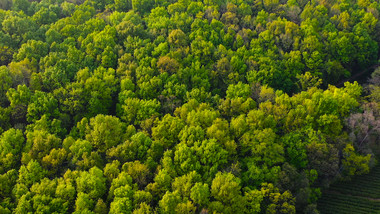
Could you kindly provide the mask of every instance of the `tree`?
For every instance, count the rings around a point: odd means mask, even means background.
[[[17,10],[15,11],[20,11],[20,10],[24,11],[24,13],[28,14],[28,10],[30,6],[30,2],[27,0],[12,0],[12,9]]]
[[[343,156],[342,165],[344,168],[346,174],[349,175],[356,175],[365,174],[369,172],[369,163],[371,156],[370,154],[363,156],[356,154],[353,146],[349,144],[347,144],[345,148],[343,150]]]
[[[116,26],[116,30],[118,34],[119,39],[120,39],[124,40],[128,38],[128,36],[144,38],[146,35],[146,33],[144,29],[143,22],[140,16],[134,11],[129,11],[125,16],[121,22]]]
[[[261,209],[261,202],[262,202],[264,197],[263,196],[262,192],[259,190],[251,190],[244,193],[244,199],[246,202],[246,212],[249,213],[259,213]]]
[[[163,143],[164,147],[167,148],[171,148],[179,140],[178,136],[182,129],[183,130],[185,123],[184,125],[183,121],[176,117],[171,116],[170,114],[166,114],[157,124],[157,125],[152,128],[152,137],[154,140],[158,140]]]
[[[116,178],[119,174],[120,172],[119,167],[120,169],[120,162],[116,160],[111,163],[107,163],[103,170],[104,172],[105,177],[106,177],[108,182],[112,182],[112,180]]]
[[[11,0],[5,0],[7,1],[2,1],[4,2],[0,3],[0,8],[4,10],[7,10],[11,8],[12,2]]]
[[[109,201],[113,199],[115,196],[115,190],[121,187],[124,187],[124,190],[127,190],[124,193],[121,191],[118,193],[126,195],[131,199],[132,197],[132,187],[131,189],[132,184],[132,180],[131,176],[127,173],[123,171],[116,177],[118,178],[113,179],[111,183],[111,187],[109,188],[108,199]],[[126,189],[127,188],[129,189]]]
[[[140,207],[145,205],[143,204],[149,204],[153,199],[151,193],[146,191],[138,190],[139,191],[135,191],[133,197],[133,203],[135,208]]]
[[[75,199],[76,195],[76,191],[75,186],[72,180],[71,179],[67,179],[59,178],[57,182],[57,187],[55,192],[56,196],[62,199],[70,204],[74,204]],[[65,175],[69,174],[70,173],[66,172]]]
[[[312,75],[311,74],[310,72],[306,72],[305,74],[297,75],[298,81],[298,88],[302,91],[309,89],[312,87],[317,87],[322,84],[322,79],[319,79],[319,78]]]
[[[26,58],[30,60],[30,61],[37,60],[38,63],[40,59],[48,54],[48,44],[45,43],[41,41],[32,40],[28,40],[28,42],[23,44],[20,48],[17,54],[15,54],[15,58],[17,61],[21,61],[25,59]]]
[[[123,11],[127,11],[132,8],[131,1],[117,0],[115,0],[114,6],[116,11],[120,11],[119,12]]]
[[[205,138],[205,131],[199,126],[185,126],[181,131],[178,136],[181,142],[183,142],[187,144],[188,145],[194,145],[195,142],[199,141],[203,141]]]
[[[240,191],[241,187],[240,184],[240,180],[230,173],[224,173],[218,172],[212,182],[211,189],[211,196],[213,197],[224,205],[225,212],[237,212],[241,211],[244,206],[243,198]]]
[[[146,188],[152,194],[154,198],[159,199],[161,199],[163,195],[167,192],[169,192],[172,181],[172,178],[168,172],[167,169],[161,169],[155,175],[154,179],[154,183],[150,183]]]
[[[191,214],[196,212],[196,208],[191,201],[188,201],[180,203],[176,206],[175,211],[177,213],[186,213]]]
[[[108,213],[108,209],[106,204],[105,203],[102,199],[99,199],[95,205],[94,210],[95,213],[100,214],[106,214]]]
[[[37,161],[33,160],[31,160],[26,166],[24,165],[21,166],[19,172],[19,176],[17,182],[17,183],[22,184],[23,184],[27,187],[31,187],[33,184],[38,182],[43,178],[44,178],[47,173],[48,172],[44,170]]]
[[[127,98],[124,102],[119,105],[118,114],[119,117],[124,121],[129,124],[139,124],[144,120],[148,119],[155,116],[159,115],[158,110],[159,112],[160,104],[157,100],[141,100],[137,98]]]
[[[249,98],[245,99],[241,97],[237,97],[239,98],[231,98],[233,99],[228,98],[221,100],[219,106],[219,111],[220,109],[222,115],[228,118],[229,118],[243,114],[245,114],[256,107],[256,103],[253,99]]]
[[[56,135],[57,137],[62,138],[67,134],[67,131],[63,125],[62,121],[58,119],[51,119],[46,116],[48,115],[43,115],[40,119],[31,124],[26,127],[27,132],[32,132],[35,130],[43,130],[47,131],[52,134]]]
[[[93,148],[91,143],[89,141],[85,140],[81,140],[79,139],[76,141],[73,139],[74,142],[69,146],[69,151],[70,151],[72,156],[72,160],[71,161],[73,165],[81,165],[79,161],[83,161],[83,158],[90,155]],[[63,142],[67,141],[66,142],[68,141],[67,139]]]
[[[177,72],[179,68],[179,63],[174,59],[169,58],[171,57],[164,56],[159,59],[157,63],[157,67],[160,71],[161,72],[168,72],[170,74],[176,73]]]
[[[13,49],[9,47],[4,45],[0,45],[0,51],[1,49],[0,58],[0,66],[7,65],[12,61],[13,57],[14,51]]]
[[[152,8],[154,4],[154,1],[150,0],[146,0],[140,1],[136,0],[132,0],[132,6],[133,10],[134,10],[141,13],[142,14],[149,13]]]
[[[36,12],[32,17],[33,21],[34,19],[36,23],[40,25],[48,24],[56,22],[58,18],[58,16],[54,11],[50,11],[46,8],[45,7],[41,7],[41,9]]]
[[[282,137],[285,147],[286,145],[286,155],[288,158],[288,162],[294,166],[298,168],[304,168],[306,167],[308,163],[306,151],[306,143],[302,137],[302,133],[296,133],[292,132]]]
[[[253,141],[251,147],[251,151],[254,159],[263,163],[267,164],[268,166],[272,166],[276,164],[282,163],[284,160],[284,149],[282,145],[276,142],[276,135],[273,131],[272,129],[265,129],[261,131],[258,130],[254,131],[254,136]]]
[[[30,196],[31,198],[30,194],[25,194],[20,197],[19,204],[18,202],[16,209],[15,207],[15,211],[21,213],[30,212],[34,211],[32,209],[31,201],[30,200]]]
[[[108,151],[107,152],[107,156],[112,157],[110,158],[115,158],[123,162],[129,161],[140,160],[146,160],[150,148],[152,144],[152,140],[145,134],[141,132],[139,132],[131,136],[131,140],[126,140],[124,143],[112,148]]]
[[[241,98],[246,99],[250,96],[251,92],[250,87],[248,84],[244,84],[241,82],[237,83],[239,84],[230,84],[227,89],[226,94],[226,98],[234,98],[243,97]]]
[[[195,149],[192,147],[190,147],[184,143],[179,143],[176,147],[174,154],[174,158],[173,159],[176,171],[179,175],[183,175],[192,171],[198,171],[201,167],[200,161],[196,159],[198,158],[195,154]]]
[[[75,202],[75,211],[79,213],[91,213],[90,210],[92,210],[94,205],[94,203],[93,199],[90,198],[88,194],[81,192],[79,192],[77,198]]]
[[[42,158],[42,166],[47,169],[49,170],[49,174],[56,174],[61,168],[66,160],[67,156],[67,152],[66,150],[62,148],[56,149],[55,148],[51,150],[49,154]]]
[[[210,193],[210,192],[209,188],[207,184],[203,184],[198,182],[199,183],[195,183],[195,184],[191,189],[190,197],[193,202],[200,205],[202,207],[208,206],[207,205],[209,201]]]
[[[306,146],[308,153],[308,159],[310,168],[317,170],[319,179],[320,181],[324,181],[329,180],[337,175],[339,168],[338,161],[339,163],[338,150],[329,144],[323,143],[318,143],[316,136],[310,136],[311,143]]]
[[[182,197],[187,199],[190,198],[191,194],[192,187],[194,186],[196,182],[200,182],[201,181],[201,177],[196,171],[192,171],[185,175],[175,178],[173,184],[172,182],[172,187],[173,191],[178,191],[179,195],[183,196]]]
[[[111,68],[106,69],[106,68],[99,66],[94,72],[92,76],[86,79],[79,84],[74,86],[80,86],[76,89],[83,90],[81,95],[81,99],[87,100],[87,115],[92,118],[98,114],[108,114],[112,105],[116,100],[112,100],[116,95],[118,89],[119,88],[115,85],[119,83],[115,77],[115,70]]]
[[[33,193],[33,196],[30,201],[33,205],[33,211],[36,212],[66,212],[68,208],[68,204],[64,202],[65,201],[59,198],[55,198],[55,190],[57,185],[57,181],[44,178],[38,183],[34,184],[31,188],[31,193]]]
[[[123,139],[124,124],[116,117],[103,115],[99,115],[90,119],[89,123],[86,127],[86,132],[85,130],[86,135],[85,137],[93,146],[95,148],[100,152],[105,152],[110,148],[119,144],[122,143]]]
[[[2,23],[2,27],[4,32],[10,36],[13,41],[11,46],[12,48],[14,43],[16,46],[21,41],[25,42],[29,39],[34,36],[33,34],[37,33],[38,26],[30,19],[24,16],[20,16],[14,15],[12,16],[7,16]],[[29,1],[25,0],[14,0],[16,1],[29,3]],[[24,7],[28,7],[30,6],[26,6]]]
[[[153,213],[151,206],[145,203],[141,203],[143,204],[140,204],[139,208],[134,210],[133,213],[134,214],[149,214]]]
[[[31,132],[27,132],[26,137],[27,139],[26,144],[23,151],[24,151],[23,155],[22,160],[23,163],[27,163],[32,159],[34,159],[40,161],[47,155],[48,155],[53,148],[58,148],[61,143],[61,139],[54,135],[43,129],[41,130],[36,129]]]
[[[269,200],[269,204],[266,204],[266,212],[269,213],[277,213],[281,212],[290,213],[296,213],[295,206],[295,201],[291,193],[288,191],[281,193],[279,191],[274,185],[269,183],[270,184],[263,184],[263,186],[261,189],[262,193],[263,191],[264,198]]]
[[[117,55],[115,54],[113,49],[109,46],[107,46],[102,54],[101,59],[101,65],[106,68],[112,68],[116,67],[117,57]]]
[[[132,203],[130,199],[125,197],[115,197],[114,201],[112,202],[111,203],[110,207],[110,211],[109,213],[113,214],[122,213],[124,214],[131,213],[132,209],[132,207],[131,203]]]
[[[187,45],[187,37],[185,33],[180,29],[176,29],[174,30],[173,30],[169,33],[168,38],[169,43],[172,48],[179,48]]]
[[[27,107],[31,97],[31,93],[29,88],[25,85],[19,85],[16,90],[12,88],[9,89],[6,95],[7,95],[12,111],[11,119],[13,120],[13,124],[20,123],[25,123],[26,119]]]
[[[2,208],[0,208],[1,211],[8,211],[4,213],[6,213],[10,210],[12,210],[10,200],[13,188],[15,187],[17,181],[18,173],[15,169],[11,169],[13,170],[10,170],[6,173],[0,175],[0,193],[2,196],[3,197],[2,202]]]
[[[364,67],[374,63],[375,59],[373,57],[378,49],[378,47],[375,43],[370,37],[367,31],[361,24],[358,24],[354,27],[353,32],[356,36],[354,38],[353,44],[356,49],[356,58],[358,61],[359,66]]]
[[[57,118],[59,115],[58,107],[58,103],[56,99],[54,98],[52,94],[48,94],[40,91],[35,91],[34,95],[31,98],[31,100],[27,110],[28,112],[26,116],[27,116],[27,120],[30,122],[34,122],[40,119],[41,119],[42,115],[46,115],[47,118]]]
[[[12,85],[12,79],[10,75],[10,72],[8,68],[4,66],[1,66],[0,69],[0,105],[1,107],[5,107],[6,106],[8,101],[6,95],[6,93],[8,90]]]
[[[161,213],[168,213],[172,214],[176,213],[176,208],[181,201],[181,198],[178,192],[171,192],[167,191],[166,193],[159,202],[160,212]]]
[[[378,68],[376,68],[374,72],[371,75],[371,79],[368,81],[370,82],[369,89],[371,93],[371,101],[379,103],[380,101],[380,69]]]
[[[103,174],[102,170],[96,167],[92,167],[88,172],[86,171],[81,171],[79,177],[76,178],[76,182],[77,188],[78,193],[83,193],[82,195],[91,200],[96,200],[100,198],[105,194],[106,190],[106,179]]]
[[[134,182],[138,184],[140,188],[144,187],[148,184],[151,177],[149,169],[147,166],[147,165],[140,163],[140,161],[136,161],[134,162],[129,162],[124,164],[123,167],[127,173],[131,176]]]
[[[8,65],[13,84],[12,86],[15,88],[19,86],[17,85],[25,85],[29,86],[30,81],[31,73],[36,70],[35,65],[32,64],[29,59],[24,59],[23,61],[19,62],[12,62]]]
[[[223,167],[228,161],[228,152],[221,147],[214,138],[209,140],[205,140],[201,142],[196,142],[195,147],[196,153],[199,158],[199,162],[201,163],[202,169],[201,171],[204,177],[204,179],[210,179],[216,174],[220,167]]]
[[[217,140],[218,142],[222,143],[224,147],[229,153],[229,154],[233,154],[236,153],[237,144],[231,139],[230,135],[229,126],[228,122],[219,118],[218,118],[213,121],[213,125],[207,128],[207,135],[209,138],[213,138]]]

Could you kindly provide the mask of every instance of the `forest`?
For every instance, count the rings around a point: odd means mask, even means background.
[[[368,173],[377,163],[380,152],[380,64],[380,3],[375,0],[95,0],[1,0],[0,5],[0,214],[53,213],[167,214],[182,213],[223,214],[258,213],[319,213],[316,202],[333,181],[348,181],[354,176]]]

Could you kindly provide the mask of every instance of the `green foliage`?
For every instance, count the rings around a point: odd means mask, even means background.
[[[370,154],[363,156],[356,154],[355,155],[354,149],[352,145],[347,144],[343,151],[344,158],[342,164],[345,170],[348,175],[356,175],[365,174],[369,172],[369,168],[368,164],[370,160],[371,156]]]
[[[154,4],[154,1],[150,0],[145,0],[141,1],[137,0],[132,0],[132,6],[133,10],[137,11],[143,14],[146,13],[150,12],[150,8],[151,10]]]
[[[12,85],[12,79],[10,75],[9,69],[4,66],[1,66],[0,69],[0,80],[1,78],[0,87],[0,105],[1,107],[5,107],[7,103],[8,99],[7,101],[6,93],[8,90]]]
[[[94,200],[100,198],[104,195],[106,191],[105,180],[102,170],[99,169],[95,167],[94,167],[89,170],[89,172],[85,171],[80,172],[80,176],[76,179],[77,191],[80,193],[84,193],[90,200]]]
[[[35,91],[34,95],[31,98],[30,104],[28,106],[27,120],[30,122],[34,122],[38,120],[43,116],[41,115],[46,115],[47,118],[54,118],[58,117],[59,113],[58,109],[58,105],[57,101],[51,94],[47,94],[39,91]]]
[[[119,117],[124,121],[130,124],[134,124],[139,125],[142,121],[158,115],[158,111],[160,107],[160,105],[158,101],[154,100],[141,100],[137,98],[127,98],[120,107],[118,113]]]
[[[0,138],[0,161],[1,165],[0,170],[0,174],[2,174],[12,169],[17,168],[17,166],[20,160],[20,154],[25,140],[21,130],[10,129],[2,133],[2,134]]]
[[[231,174],[230,173],[226,174],[219,173],[214,177],[216,178],[212,181],[211,192],[211,196],[212,196],[217,200],[223,203],[227,204],[231,204],[235,203],[239,201],[240,191],[240,181],[237,179]]]
[[[315,203],[324,188],[339,177],[348,178],[353,175],[367,173],[376,161],[376,144],[379,140],[379,69],[373,73],[368,87],[363,87],[356,82],[342,84],[347,78],[358,79],[376,66],[379,56],[379,4],[375,1],[310,1],[249,0],[245,1],[133,0],[45,0],[41,1],[3,0],[0,4],[0,213],[274,213],[317,212]]]
[[[41,179],[45,177],[46,173],[37,161],[31,160],[26,166],[24,165],[21,166],[19,172],[17,183],[21,185],[26,185],[24,186],[29,187],[31,186],[35,183],[40,181]]]
[[[110,148],[117,145],[121,143],[123,139],[124,124],[116,117],[101,115],[99,115],[94,118],[91,118],[89,123],[86,127],[85,136],[86,140],[90,142],[94,148],[95,148],[100,152],[104,152]]]

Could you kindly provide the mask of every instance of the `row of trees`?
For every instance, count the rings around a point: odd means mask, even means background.
[[[373,73],[369,86],[362,87],[357,83],[347,83],[341,88],[330,85],[375,65],[378,59],[379,19],[380,6],[375,0],[309,1],[175,1],[121,1],[117,0],[101,1],[93,0],[79,1],[45,0],[40,1],[14,0],[0,3],[0,122],[0,213],[203,213],[275,213],[316,212],[316,202],[323,188],[336,179],[366,173],[375,162],[373,148],[379,140],[380,125],[379,92],[379,70]]]

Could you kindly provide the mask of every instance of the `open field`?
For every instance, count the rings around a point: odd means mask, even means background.
[[[333,184],[328,190],[323,193],[322,198],[318,202],[318,209],[322,214],[333,213],[380,213],[380,166],[374,167],[369,174],[356,177],[350,182],[342,182]]]

